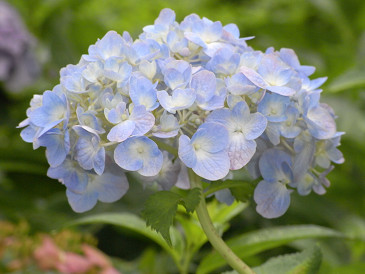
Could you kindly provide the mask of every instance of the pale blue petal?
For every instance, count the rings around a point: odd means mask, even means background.
[[[31,143],[35,140],[38,134],[41,129],[33,124],[30,124],[22,130],[20,134],[21,138],[26,142]]]
[[[224,109],[215,110],[206,118],[206,122],[214,122],[219,123],[223,125],[226,125],[231,116],[231,111],[228,109],[224,108]]]
[[[213,153],[221,151],[227,148],[229,139],[228,130],[222,125],[217,123],[213,123],[205,123],[200,126],[197,131],[192,137],[191,142],[195,148],[203,150],[207,152]]]
[[[177,88],[181,88],[184,89],[188,84],[191,80],[192,67],[191,66],[188,62],[181,60],[173,60],[166,64],[166,65],[163,71],[164,79],[164,81],[169,88],[173,90]]]
[[[85,191],[88,184],[88,174],[81,168],[79,166],[75,161],[66,158],[66,160],[60,165],[56,167],[50,167],[47,172],[47,176],[54,179],[58,179],[62,181],[69,189],[76,193],[81,193]]]
[[[157,137],[162,138],[169,138],[173,137],[177,135],[180,127],[177,119],[174,115],[168,114],[165,111],[160,118],[160,124],[156,126],[153,130],[152,134]]]
[[[175,109],[178,110],[187,108],[191,106],[194,102],[196,97],[196,91],[190,88],[184,89],[179,89],[181,88],[174,90],[172,94],[172,99],[174,106]]]
[[[204,110],[209,110],[209,111],[223,108],[226,98],[226,90],[224,89],[222,89],[222,93],[218,95],[214,95],[210,100],[204,103],[200,104],[198,102],[199,107]]]
[[[101,121],[95,116],[96,112],[92,111],[84,111],[82,107],[78,106],[76,110],[77,117],[80,124],[81,125],[87,126],[92,128],[101,133],[104,133],[105,131],[101,126]]]
[[[146,143],[145,144],[149,146],[149,149],[145,155],[143,155],[144,159],[143,163],[143,167],[139,170],[138,169],[138,173],[144,176],[154,176],[158,174],[161,170],[163,163],[163,155],[156,144],[151,140],[146,137],[143,137],[146,139],[142,140]]]
[[[267,87],[267,90],[270,90],[271,92],[285,96],[291,96],[295,94],[296,92],[295,90],[289,87],[283,86],[271,86]]]
[[[257,204],[256,211],[261,215],[266,218],[276,218],[282,216],[287,210],[290,204],[290,192],[285,185],[276,182],[272,183],[264,181],[261,181],[257,186],[254,192],[254,199]]]
[[[206,65],[207,69],[208,69],[218,74],[227,75],[231,75],[235,73],[238,67],[240,60],[240,56],[238,53],[234,53],[231,49],[226,46],[218,50]]]
[[[266,93],[264,97],[261,101],[258,106],[258,111],[265,115],[268,121],[273,122],[281,122],[286,120],[287,119],[286,112],[287,106],[289,105],[290,101],[289,97],[282,96],[277,94],[270,94]]]
[[[265,80],[268,83],[272,86],[282,86],[288,83],[293,74],[293,71],[280,60],[276,55],[272,54],[267,54],[262,57],[261,62],[258,68],[258,72]]]
[[[195,166],[197,160],[194,149],[188,136],[184,135],[181,135],[179,139],[179,146],[178,151],[179,157],[184,164],[188,167],[191,168]]]
[[[205,47],[207,46],[205,42],[203,41],[198,33],[188,32],[184,32],[184,37],[190,41],[198,45],[203,48],[207,48]]]
[[[343,155],[341,151],[334,147],[333,147],[327,151],[327,154],[330,160],[333,162],[337,164],[341,164],[344,163],[344,159]]]
[[[236,104],[232,110],[231,114],[233,118],[237,121],[242,121],[242,119],[247,119],[247,116],[248,118],[250,114],[250,110],[246,102],[245,101],[241,101]]]
[[[266,89],[268,86],[267,82],[262,78],[262,76],[252,69],[244,66],[243,65],[240,69],[241,72],[254,84],[258,87],[262,89]]]
[[[290,155],[285,152],[281,150],[275,149],[270,149],[265,151],[261,157],[259,161],[259,166],[261,174],[265,181],[270,182],[276,182],[284,179],[289,179],[284,173],[282,169],[282,164],[287,163],[290,167],[292,162]]]
[[[192,168],[195,173],[201,177],[212,181],[219,180],[223,178],[227,175],[229,171],[230,165],[228,154],[225,150],[218,152],[214,153],[210,153],[203,150],[199,150],[196,154],[197,160],[195,166]]]
[[[97,174],[102,174],[105,164],[105,149],[102,147],[100,147],[100,138],[98,134],[92,129],[85,126],[79,126],[77,125],[73,127],[75,132],[79,135],[79,139],[78,139],[75,147],[76,153],[75,157],[79,163],[81,167],[87,170],[94,169]]]
[[[298,194],[302,196],[306,196],[306,195],[310,194],[311,191],[315,183],[315,179],[312,174],[308,173],[305,173],[302,177],[298,179],[297,190]]]
[[[239,29],[236,24],[230,23],[232,24],[228,24],[223,27],[223,29],[231,34],[234,38],[238,39],[240,35],[240,33]]]
[[[96,173],[99,175],[103,174],[105,166],[105,149],[104,147],[100,147],[95,154],[94,158],[93,159],[93,167]]]
[[[46,147],[46,155],[49,165],[53,167],[60,165],[65,159],[70,149],[70,143],[68,131],[63,132],[59,129],[52,129],[41,136],[38,140],[40,146]]]
[[[110,203],[119,200],[127,192],[129,188],[129,184],[126,176],[124,172],[118,167],[114,163],[114,165],[108,167],[106,171],[103,175],[94,177],[92,184],[94,186],[95,190],[98,194],[98,200],[102,202]]]
[[[192,78],[191,84],[191,88],[195,89],[196,93],[196,99],[198,103],[203,103],[209,101],[214,95],[217,87],[216,82],[216,78],[214,73],[206,70],[202,70],[195,74]]]
[[[158,17],[154,22],[155,24],[168,25],[172,24],[175,20],[175,12],[172,10],[168,8],[163,8],[165,9],[162,9]]]
[[[129,94],[133,103],[137,106],[142,105],[146,107],[146,109],[151,111],[158,107],[156,91],[155,86],[150,80],[144,77],[140,76],[141,77],[132,77],[130,81],[130,89]]]
[[[98,197],[98,193],[94,192],[86,192],[79,194],[75,193],[67,188],[66,193],[66,195],[68,199],[68,201],[71,207],[75,212],[82,213],[87,211],[91,209],[96,205]]]
[[[37,126],[42,127],[47,127],[50,129],[49,125],[55,126],[62,121],[67,118],[67,107],[65,98],[61,99],[56,93],[50,91],[46,91],[43,95],[43,100],[42,106],[38,108],[31,112],[29,116],[30,122]]]
[[[172,101],[172,97],[166,92],[168,91],[162,90],[161,91],[157,91],[157,97],[162,107],[167,111],[174,114],[175,113],[176,113],[174,102]]]
[[[117,32],[113,31],[109,31],[103,38],[96,43],[98,56],[99,55],[102,59],[106,60],[111,57],[121,57],[123,53],[124,47],[124,40]]]
[[[318,139],[327,139],[331,138],[335,135],[336,131],[336,124],[333,117],[332,116],[328,111],[327,109],[319,105],[317,107],[313,107],[308,111],[306,116],[304,117],[307,123],[308,127],[309,130],[313,137],[317,138]]]
[[[130,117],[128,118],[135,123],[135,127],[133,132],[132,135],[134,136],[138,136],[146,134],[149,130],[151,130],[155,123],[155,119],[154,115],[150,112],[146,111],[146,108],[142,105],[140,106],[136,106],[134,107]]]
[[[122,168],[131,171],[136,171],[140,170],[143,166],[143,158],[139,157],[139,156],[136,150],[137,150],[138,146],[138,139],[132,137],[130,138],[129,138],[125,141],[121,143],[115,148],[114,155],[114,159],[116,163],[117,164]]]
[[[130,120],[126,120],[118,124],[112,128],[111,129],[108,134],[107,137],[108,140],[114,142],[121,142],[125,140],[129,137],[130,137],[136,127],[136,123],[135,122]]]
[[[194,103],[196,94],[194,89],[182,89],[178,88],[172,92],[172,96],[169,95],[165,90],[159,91],[157,92],[157,96],[162,107],[166,110],[171,113],[175,113],[177,109],[178,110],[184,109],[188,108]]]
[[[128,114],[126,110],[126,103],[124,102],[119,102],[116,107],[109,110],[110,109],[105,108],[104,110],[104,114],[107,120],[111,123],[116,124],[121,122],[121,117],[124,113],[125,114],[128,116]]]
[[[127,170],[136,171],[144,176],[156,176],[161,169],[163,162],[163,158],[162,153],[154,142],[145,136],[139,137],[132,137],[117,146],[114,153],[114,158],[116,163],[121,167]]]
[[[264,115],[261,115],[263,114],[256,112],[258,113],[254,113],[250,114],[248,119],[245,119],[245,136],[247,140],[253,140],[257,138],[262,135],[265,130],[267,126],[267,120]]]
[[[276,146],[277,145],[279,145],[280,141],[280,124],[278,123],[272,122],[268,122],[265,132],[265,133],[272,144]]]
[[[248,95],[258,91],[259,88],[255,85],[242,73],[237,73],[231,77],[227,77],[225,80],[226,84],[227,84],[227,88],[230,93],[234,95]]]

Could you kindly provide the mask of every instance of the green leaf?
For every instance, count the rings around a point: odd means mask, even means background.
[[[100,223],[105,224],[109,224],[132,230],[152,240],[164,248],[167,252],[171,254],[174,259],[179,259],[180,257],[178,250],[170,247],[158,233],[154,231],[147,227],[145,221],[139,217],[133,214],[129,213],[110,213],[106,214],[100,214],[84,217],[74,221],[67,225],[79,225]],[[174,243],[175,242],[181,242],[182,240],[177,238],[182,237],[176,230],[172,230],[173,239],[175,239]]]
[[[145,207],[143,211],[143,217],[145,218],[147,226],[149,226],[153,229],[160,233],[164,239],[165,239],[169,246],[171,246],[170,229],[173,223],[174,218],[176,214],[178,204],[181,199],[180,195],[172,192],[166,191],[160,191],[151,195],[145,203]]]
[[[229,188],[231,191],[234,196],[233,192],[236,192],[238,197],[239,196],[238,191],[242,194],[247,193],[248,195],[252,194],[254,185],[252,182],[248,182],[239,180],[227,180],[225,181],[217,181],[211,182],[204,192],[205,197],[209,196],[211,194],[215,193],[215,192],[220,190]],[[235,198],[239,201],[240,199]]]
[[[356,88],[364,87],[365,85],[365,69],[363,68],[364,69],[352,70],[348,71],[343,74],[334,80],[332,81],[327,90],[330,92],[339,92],[349,90]]]
[[[300,239],[335,237],[345,237],[343,234],[334,230],[314,225],[296,225],[292,226],[286,226],[263,229],[246,233],[228,240],[227,244],[237,256],[243,259],[263,251],[277,247]],[[210,273],[214,270],[225,265],[226,263],[222,257],[215,252],[213,252],[204,258],[198,268],[197,273]]]
[[[174,218],[176,214],[178,204],[183,205],[188,213],[193,212],[200,201],[200,190],[196,188],[186,191],[186,194],[180,194],[168,191],[160,191],[153,194],[149,197],[145,204],[145,207],[143,211],[143,217],[145,218],[147,226],[149,226],[153,229],[160,233],[170,247],[171,246],[170,229],[173,223]]]
[[[232,205],[228,206],[225,204],[220,203],[216,200],[211,200],[207,205],[208,211],[214,225],[218,231],[223,232],[229,228],[229,221],[233,218],[241,213],[248,205],[247,203],[240,203],[235,201]],[[193,214],[187,217],[186,214],[177,214],[176,217],[177,221],[183,226],[184,232],[186,236],[187,245],[191,250],[192,255],[199,250],[203,244],[205,244],[208,240],[204,232],[201,227],[196,214]],[[178,208],[179,213],[182,209]]]
[[[292,254],[279,256],[274,258],[270,259],[262,265],[258,267],[254,268],[255,273],[260,274],[281,274],[285,273],[290,274],[310,274],[317,273],[321,264],[322,256],[321,249],[316,245],[311,248],[306,249],[299,253]]]
[[[187,194],[183,198],[182,203],[188,213],[192,213],[198,205],[200,201],[200,197],[201,193],[200,189],[196,188],[194,188],[187,192]]]
[[[244,183],[246,184],[242,184],[242,186],[233,188],[230,189],[232,194],[235,198],[237,201],[246,202],[250,199],[254,190],[254,186],[252,184]]]

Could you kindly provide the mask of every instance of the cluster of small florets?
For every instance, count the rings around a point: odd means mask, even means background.
[[[125,172],[137,172],[146,181],[157,181],[162,189],[168,189],[174,185],[189,187],[186,169],[191,168],[197,175],[209,181],[222,180],[233,171],[246,167],[254,178],[263,177],[253,193],[258,212],[266,218],[278,217],[286,211],[290,202],[290,194],[294,188],[301,195],[307,195],[312,190],[322,195],[329,183],[325,177],[332,167],[331,162],[342,163],[344,158],[337,148],[341,133],[336,132],[335,116],[331,108],[319,102],[321,92],[318,88],[327,78],[309,79],[315,67],[301,66],[293,50],[284,48],[279,51],[269,48],[266,52],[256,51],[246,45],[247,38],[240,38],[237,26],[233,24],[225,25],[193,14],[186,17],[180,24],[175,21],[175,13],[169,9],[163,9],[153,25],[147,26],[135,42],[126,31],[121,36],[112,30],[88,49],[88,55],[83,55],[79,63],[62,69],[60,83],[51,91],[46,91],[41,95],[35,95],[27,112],[28,119],[21,123],[23,140],[33,143],[35,149],[44,145],[49,165],[48,176],[60,180],[67,188],[67,197],[72,208],[79,212],[91,209],[97,201],[112,202],[122,197],[129,188]],[[166,147],[176,147],[176,156],[166,152]]]
[[[0,82],[4,82],[6,89],[10,91],[20,91],[20,90],[33,82],[39,74],[40,71],[38,62],[36,60],[33,52],[35,41],[26,29],[18,13],[7,3],[3,1],[0,1]]]

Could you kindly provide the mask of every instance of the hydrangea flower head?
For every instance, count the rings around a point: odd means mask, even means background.
[[[188,167],[204,179],[210,181],[222,180],[228,176],[234,179],[232,171],[247,168],[254,178],[263,177],[254,192],[254,199],[257,204],[257,212],[267,218],[276,218],[285,213],[289,206],[291,193],[296,189],[300,195],[306,195],[313,191],[322,195],[330,183],[325,177],[333,167],[331,163],[343,163],[343,156],[338,149],[341,133],[337,132],[334,112],[330,107],[320,102],[320,86],[327,78],[309,79],[315,68],[301,65],[294,51],[286,48],[276,51],[271,47],[265,52],[255,51],[245,43],[249,38],[240,38],[238,27],[233,24],[224,25],[194,14],[187,16],[181,23],[175,22],[175,12],[164,8],[153,24],[143,28],[143,33],[134,41],[126,31],[121,35],[114,31],[110,31],[93,45],[76,65],[68,65],[60,71],[60,83],[52,90],[34,96],[27,111],[28,118],[18,125],[24,128],[21,133],[22,140],[33,143],[34,149],[44,145],[49,165],[48,176],[57,179],[66,186],[69,203],[75,211],[82,212],[90,209],[98,202],[113,202],[121,198],[129,188],[126,173],[136,173],[140,179],[148,183],[155,181],[161,189],[168,189],[175,185],[188,189],[187,171]],[[219,199],[231,203],[233,198],[228,189],[218,193]],[[167,147],[175,147],[177,153],[173,153]]]

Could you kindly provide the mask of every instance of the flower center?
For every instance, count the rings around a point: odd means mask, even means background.
[[[193,146],[195,150],[199,150],[201,147],[201,145],[199,144],[194,144]]]

